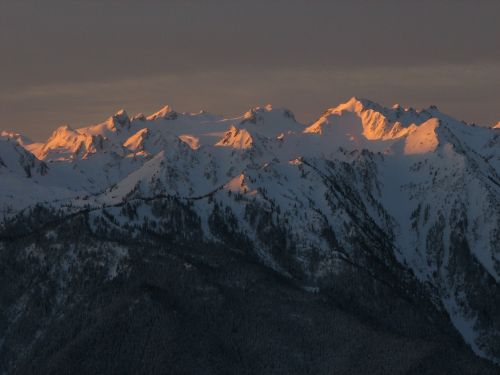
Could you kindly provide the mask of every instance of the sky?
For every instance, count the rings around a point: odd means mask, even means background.
[[[75,127],[101,122],[123,107],[130,114],[153,112],[168,104],[177,111],[196,112],[202,109],[228,116],[238,115],[255,106],[270,103],[292,109],[298,119],[306,123],[314,121],[323,111],[355,96],[372,100],[388,106],[398,103],[406,107],[422,108],[434,104],[443,111],[461,120],[487,125],[500,121],[500,0],[341,1],[303,0],[85,0],[0,0],[0,130],[14,130],[38,140],[45,140],[56,127],[65,124]]]

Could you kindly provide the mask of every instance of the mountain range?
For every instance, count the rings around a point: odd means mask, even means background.
[[[0,373],[30,373],[36,368],[52,373],[86,371],[140,373],[127,359],[144,345],[150,373],[160,372],[166,362],[175,372],[235,372],[224,358],[247,369],[248,373],[326,373],[335,368],[340,373],[499,373],[500,356],[500,127],[470,125],[441,112],[436,106],[418,110],[394,105],[391,109],[365,99],[352,98],[345,103],[328,109],[311,124],[300,124],[290,110],[268,106],[253,108],[239,117],[227,118],[205,112],[180,114],[168,106],[151,115],[129,116],[123,109],[101,123],[75,129],[65,125],[56,129],[45,143],[34,142],[24,136],[4,130],[0,136],[0,260],[4,272],[0,277]],[[175,345],[174,337],[189,349],[165,359]],[[256,312],[253,319],[240,310]],[[166,330],[154,333],[156,323]]]

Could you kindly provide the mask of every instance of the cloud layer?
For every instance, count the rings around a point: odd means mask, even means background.
[[[59,123],[68,122],[76,126],[104,118],[118,108],[125,107],[130,111],[149,112],[167,102],[180,110],[196,111],[202,108],[219,113],[234,114],[244,111],[248,106],[270,102],[291,107],[300,119],[308,121],[324,109],[354,95],[367,97],[389,105],[396,101],[406,105],[425,106],[432,103],[465,120],[489,124],[498,120],[500,69],[500,26],[496,19],[500,6],[499,1],[423,1],[415,2],[385,1],[251,1],[132,1],[7,1],[0,3],[0,104],[1,118],[0,127],[22,131],[36,138],[43,138]]]

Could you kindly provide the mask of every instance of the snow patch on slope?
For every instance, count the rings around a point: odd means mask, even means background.
[[[435,151],[439,143],[437,134],[436,133],[436,129],[440,123],[438,119],[430,119],[413,130],[406,138],[404,149],[404,153],[408,155],[427,153]]]

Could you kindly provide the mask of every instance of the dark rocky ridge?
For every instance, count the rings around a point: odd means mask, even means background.
[[[363,252],[358,253],[360,264],[342,266],[342,271],[322,281],[321,290],[305,291],[300,276],[284,277],[261,263],[250,243],[218,223],[219,235],[225,236],[226,245],[200,241],[199,221],[187,205],[167,201],[156,214],[168,218],[170,226],[152,229],[144,226],[141,238],[127,237],[126,232],[113,233],[98,225],[90,230],[88,215],[82,214],[67,218],[39,209],[30,219],[36,221],[52,216],[50,224],[38,230],[23,232],[22,219],[17,220],[17,236],[1,241],[0,306],[0,334],[3,340],[0,352],[0,372],[10,374],[95,374],[232,373],[251,374],[260,373],[305,374],[310,373],[433,374],[452,373],[475,374],[499,374],[498,367],[476,357],[452,328],[446,315],[425,302],[426,294],[408,275],[393,268],[381,268],[376,275],[360,268],[363,263]],[[404,287],[394,288],[398,281]]]

